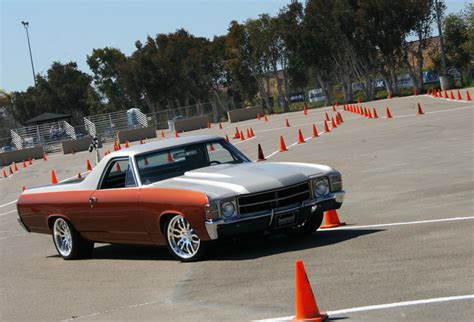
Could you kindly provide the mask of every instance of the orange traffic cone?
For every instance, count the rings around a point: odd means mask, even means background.
[[[18,172],[18,168],[15,162],[13,162],[13,168],[14,172]]]
[[[326,114],[326,121],[328,121],[329,123],[330,119],[328,113],[326,112],[325,116]]]
[[[467,96],[466,100],[468,101],[471,101],[471,98],[469,90],[466,90],[466,98]]]
[[[219,129],[223,129],[221,122],[219,122]]]
[[[331,129],[333,129],[337,128],[337,126],[335,122],[334,117],[332,117],[331,120]]]
[[[267,122],[268,120],[268,118],[266,114],[264,116],[264,121]]]
[[[377,119],[378,117],[375,107],[373,110],[373,118]]]
[[[253,138],[255,136],[254,132],[252,128],[250,128],[250,133]]]
[[[238,127],[236,127],[235,133],[233,138],[236,139],[240,139],[240,135]]]
[[[179,131],[175,131],[175,137],[178,138],[180,137],[179,133],[177,132]]]
[[[339,116],[340,115],[336,114],[335,121],[336,121],[336,125],[341,125],[340,118],[339,120]]]
[[[345,225],[347,223],[343,222],[340,222],[336,210],[328,210],[330,211],[325,211],[324,216],[325,221],[324,224],[320,227],[323,229],[327,228],[331,228]]]
[[[290,127],[290,125],[288,119],[285,119],[285,126],[286,128]]]
[[[450,92],[450,99],[453,100],[455,99],[452,89]]]
[[[43,160],[46,161],[47,161],[46,153],[44,151],[43,153]]]
[[[359,105],[361,103],[360,96],[358,96],[358,101],[357,99],[358,103]]]
[[[210,143],[209,150],[210,151],[215,151],[215,149],[212,143]]]
[[[314,123],[312,126],[312,137],[314,138],[319,137],[318,131]]]
[[[225,139],[228,143],[230,141],[228,136],[226,133],[225,138]]]
[[[324,133],[329,133],[330,132],[326,119],[324,122]]]
[[[9,171],[10,175],[13,175],[13,171],[10,165],[9,167]]]
[[[387,119],[391,119],[392,117],[389,107],[387,107],[386,110],[386,117]]]
[[[140,143],[140,144],[144,144],[143,140],[141,138]]]
[[[307,115],[308,113],[306,103],[304,106],[304,115]]]
[[[447,90],[444,90],[444,98],[448,99],[449,98],[448,95]]]
[[[248,127],[246,131],[247,133],[247,138],[251,138],[251,134],[249,129]]]
[[[257,120],[261,120],[261,118],[260,113],[257,113]]]
[[[280,136],[280,143],[279,152],[283,152],[288,151],[288,150],[285,143],[283,136]]]
[[[209,129],[211,129],[211,124],[208,120],[207,127]]]
[[[333,106],[332,109],[333,107],[333,112],[336,112],[336,109],[334,104]]]
[[[31,156],[28,160],[28,164],[31,165],[32,165],[32,161]]]
[[[116,171],[118,172],[122,172],[122,170],[119,162],[117,162],[116,165]]]
[[[390,91],[388,91],[388,99],[392,99],[392,95]]]
[[[258,157],[257,161],[264,161],[266,160],[264,155],[260,144],[258,144]]]
[[[342,114],[338,112],[337,111],[337,115],[339,118],[340,123],[344,123],[342,116]]]
[[[82,177],[81,173],[79,172],[77,176],[77,179],[81,179]]]
[[[23,160],[22,163],[22,167],[25,168],[27,167],[25,160]]]
[[[124,147],[127,148],[129,148],[129,143],[127,139],[125,142],[125,143]]]
[[[246,139],[243,132],[241,130],[240,132],[240,141],[244,141]]]
[[[53,184],[57,184],[58,182],[58,181],[55,174],[54,169],[51,171],[51,183]]]
[[[302,133],[301,129],[298,129],[298,142],[296,143],[300,144],[305,143],[305,140]]]
[[[371,119],[373,118],[370,108],[367,109],[368,118]]]
[[[23,193],[26,189],[26,187],[24,186],[22,186],[22,191]]]
[[[5,170],[3,170],[3,176],[4,178],[8,178],[7,174]]]
[[[423,115],[424,114],[421,107],[421,105],[418,101],[418,110],[417,114],[419,115]]]
[[[169,162],[173,162],[173,159],[170,151],[168,151],[167,158],[168,163]]]
[[[165,134],[164,131],[161,131],[161,137],[164,138],[165,138]]]
[[[415,85],[413,92],[413,95],[416,96],[417,96],[417,89]]]
[[[460,91],[458,88],[457,93],[457,98],[458,100],[462,100],[462,96]]]
[[[90,161],[87,159],[86,162],[86,170],[88,171],[92,171],[92,169]]]
[[[300,260],[296,260],[296,272],[295,277],[296,283],[296,315],[293,321],[324,321],[328,318],[327,314],[319,312],[319,308],[318,307],[310,284],[305,270],[303,262]]]

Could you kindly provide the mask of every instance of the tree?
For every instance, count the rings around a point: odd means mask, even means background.
[[[469,31],[467,21],[462,13],[457,14],[450,14],[446,16],[443,23],[443,27],[445,40],[445,48],[448,64],[455,67],[461,71],[468,68],[467,67],[470,62],[473,55],[472,52],[467,51],[469,42]]]

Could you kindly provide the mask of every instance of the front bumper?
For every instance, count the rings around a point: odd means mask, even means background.
[[[305,221],[309,216],[316,215],[317,212],[331,210],[340,208],[345,198],[345,191],[339,191],[330,194],[320,199],[307,200],[300,205],[289,209],[276,210],[263,214],[241,218],[237,218],[231,221],[225,221],[222,219],[211,221],[205,221],[206,229],[211,240],[215,240],[221,238],[247,234],[252,233],[277,230],[283,228],[295,226]],[[291,219],[286,223],[284,217]]]

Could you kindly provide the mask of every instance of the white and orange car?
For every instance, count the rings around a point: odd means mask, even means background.
[[[194,261],[202,258],[210,241],[249,233],[282,231],[290,233],[305,234],[318,230],[323,218],[323,211],[340,208],[345,196],[342,186],[341,173],[327,166],[301,163],[269,162],[252,162],[231,144],[218,136],[193,136],[153,142],[114,152],[103,158],[87,177],[80,181],[29,189],[22,193],[17,204],[20,224],[29,232],[51,234],[58,253],[65,259],[85,258],[92,254],[94,242],[109,243],[166,245],[173,256],[182,261]]]

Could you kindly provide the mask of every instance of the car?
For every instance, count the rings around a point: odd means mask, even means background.
[[[0,151],[1,153],[15,151],[16,149],[17,148],[7,145],[2,147],[1,146]]]
[[[176,259],[186,262],[202,259],[210,245],[222,239],[250,234],[284,232],[293,235],[309,234],[317,230],[322,223],[324,210],[340,209],[344,199],[341,173],[327,166],[314,164],[286,162],[252,162],[232,144],[219,136],[202,135],[167,139],[134,146],[107,154],[82,181],[52,185],[25,190],[17,200],[18,220],[21,226],[29,232],[50,234],[60,256],[67,260],[90,257],[95,243],[165,245]]]

